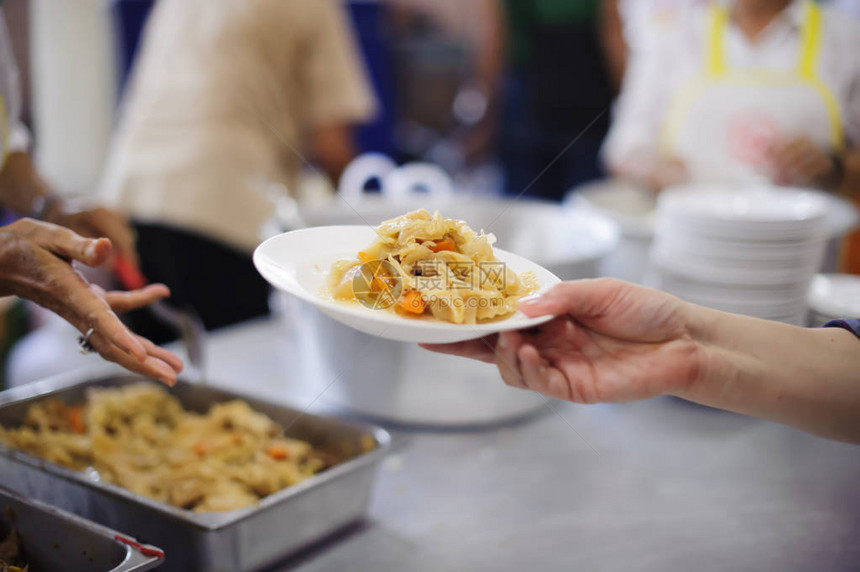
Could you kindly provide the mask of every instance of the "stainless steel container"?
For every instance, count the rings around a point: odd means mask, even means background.
[[[0,487],[0,538],[5,537],[13,528],[17,529],[21,544],[32,568],[44,571],[83,572],[140,572],[154,568],[164,562],[160,549],[147,545],[141,550],[133,545],[134,540],[123,534],[34,500],[24,498]],[[123,538],[131,542],[121,542],[116,538]]]
[[[298,339],[307,375],[333,381],[322,399],[328,405],[386,421],[411,426],[461,428],[501,424],[532,415],[546,407],[548,397],[507,386],[501,380],[496,366],[463,358],[432,353],[416,345],[376,338],[344,326],[313,307],[295,300],[283,299],[289,310],[284,319],[290,324],[301,324],[302,336]]]
[[[197,514],[140,496],[118,486],[91,480],[83,473],[67,469],[0,445],[0,482],[26,496],[38,499],[135,536],[163,548],[167,556],[163,571],[186,572],[197,571],[218,572],[254,570],[273,563],[360,518],[366,510],[377,465],[390,447],[390,435],[381,428],[303,412],[214,388],[180,381],[172,391],[186,409],[203,413],[214,403],[240,398],[285,427],[289,436],[307,441],[324,450],[350,451],[354,457],[304,482],[264,498],[255,506],[229,512]],[[22,422],[27,408],[36,401],[51,396],[73,403],[83,401],[87,389],[93,387],[119,387],[141,380],[133,375],[88,379],[74,373],[0,393],[0,425],[15,426]],[[360,442],[365,435],[373,436],[377,445],[376,450],[362,454]]]

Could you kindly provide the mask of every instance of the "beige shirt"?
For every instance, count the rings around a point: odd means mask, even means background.
[[[102,187],[104,199],[138,220],[163,223],[196,231],[248,252],[259,243],[259,226],[272,214],[272,205],[258,190],[261,180],[293,186],[304,161],[306,134],[316,126],[359,123],[372,117],[375,105],[342,7],[337,0],[159,0],[150,19]]]

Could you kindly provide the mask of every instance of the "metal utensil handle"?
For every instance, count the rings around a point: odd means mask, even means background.
[[[140,572],[154,568],[162,564],[165,559],[165,554],[162,550],[152,546],[142,544],[130,538],[120,535],[116,535],[115,540],[119,543],[127,546],[127,555],[124,562],[109,572]]]

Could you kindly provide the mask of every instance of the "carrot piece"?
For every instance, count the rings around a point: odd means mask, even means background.
[[[443,251],[455,251],[455,244],[453,240],[449,238],[445,238],[436,242],[432,245],[428,246],[428,247],[432,252],[437,253]]]
[[[389,287],[385,279],[378,275],[374,275],[371,282],[371,291],[376,292],[383,292],[388,291]]]
[[[422,314],[425,309],[425,303],[420,293],[415,290],[410,290],[402,294],[397,303],[397,307],[407,312],[417,314]]]
[[[370,284],[371,291],[378,292],[386,292],[392,289],[396,284],[395,277],[389,275],[381,265],[375,267]]]
[[[83,406],[73,406],[68,408],[68,423],[74,433],[83,434],[86,430],[86,426],[84,418]]]
[[[209,450],[209,446],[203,441],[197,442],[199,443],[194,444],[192,448],[196,454],[200,456],[204,456]]]
[[[288,455],[287,451],[285,447],[281,445],[272,445],[266,449],[266,454],[270,457],[275,460],[283,460],[287,459]]]
[[[388,286],[385,277],[379,275],[380,268],[377,267],[371,280],[370,286],[372,291],[383,292],[387,290]],[[373,261],[377,260],[364,251],[358,252],[358,257],[362,263],[367,264]]]

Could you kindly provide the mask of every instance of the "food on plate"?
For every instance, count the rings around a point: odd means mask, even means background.
[[[518,275],[495,257],[492,246],[496,239],[492,234],[476,233],[464,221],[444,218],[438,211],[434,215],[422,209],[386,221],[376,228],[377,239],[351,259],[336,261],[331,269],[328,281],[330,293],[335,300],[356,301],[372,307],[389,310],[405,316],[422,317],[459,324],[474,324],[508,317],[516,311],[518,300],[536,291],[536,278],[531,271]]]
[[[27,564],[26,559],[17,530],[13,528],[0,543],[0,572],[39,572]]]
[[[160,386],[145,381],[119,388],[94,388],[89,390],[85,404],[72,405],[50,397],[29,406],[23,425],[16,428],[0,428],[0,443],[75,470],[93,472],[100,480],[121,486],[135,493],[178,507],[199,512],[227,511],[250,506],[266,496],[300,482],[336,464],[338,458],[303,441],[286,437],[281,427],[265,415],[255,411],[244,401],[238,400],[215,404],[205,415],[184,410],[179,401]]]

